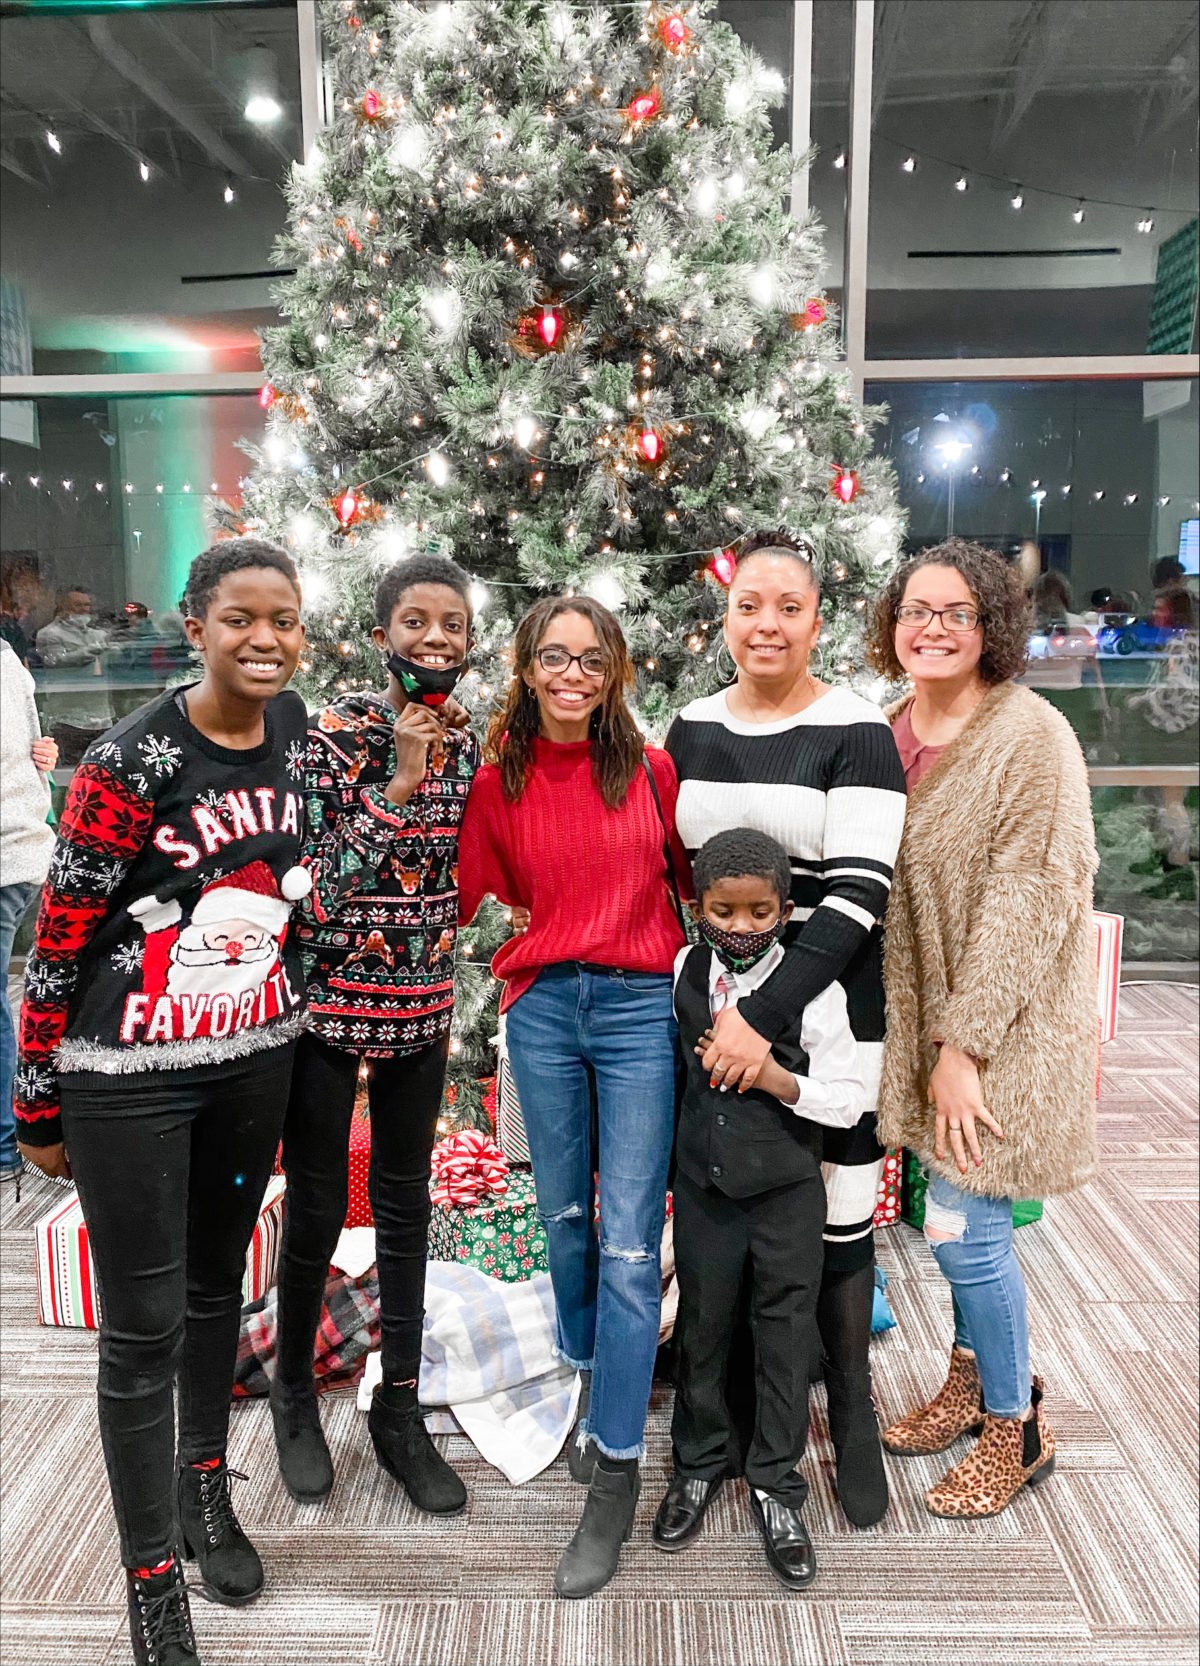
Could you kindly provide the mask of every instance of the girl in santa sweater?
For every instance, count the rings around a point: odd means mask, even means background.
[[[634,675],[619,625],[611,613],[587,596],[541,600],[521,620],[514,641],[515,674],[505,708],[491,722],[485,763],[475,778],[460,839],[461,918],[470,920],[485,894],[529,910],[530,926],[499,949],[492,970],[503,979],[508,1045],[529,1141],[556,1302],[559,1352],[584,1375],[584,1413],[568,1455],[572,1475],[590,1486],[580,1525],[557,1566],[554,1588],[568,1598],[589,1596],[611,1580],[632,1525],[639,1491],[638,1464],[659,1330],[660,1248],[673,1126],[676,1030],[672,1002],[672,966],[685,937],[668,882],[668,858],[681,883],[689,885],[686,857],[674,834],[676,774],[666,753],[646,746],[625,702]],[[597,1112],[598,1152],[592,1150],[592,1096]]]
[[[100,1289],[99,1420],[127,1579],[130,1629],[136,1662],[183,1666],[198,1660],[179,1557],[196,1557],[206,1595],[231,1606],[250,1602],[264,1587],[263,1565],[233,1513],[225,1452],[245,1257],[280,1137],[303,1006],[303,980],[287,916],[310,882],[300,867],[306,713],[301,697],[286,690],[304,638],[296,571],[285,551],[245,537],[216,544],[193,561],[186,588],[187,635],[205,665],[200,681],[162,693],[95,741],[75,773],[42,897],[22,1014],[16,1103],[21,1155],[49,1175],[76,1179]],[[178,1461],[172,1398],[179,1377]]]

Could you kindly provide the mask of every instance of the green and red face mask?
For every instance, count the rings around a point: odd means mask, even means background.
[[[396,677],[410,701],[435,708],[442,706],[464,673],[465,661],[442,667],[432,667],[408,659],[393,651],[386,659],[386,667]]]
[[[702,914],[697,921],[698,930],[703,940],[708,943],[720,962],[730,971],[739,973],[747,971],[762,960],[780,938],[786,923],[781,914],[772,927],[758,932],[733,932],[714,925]]]

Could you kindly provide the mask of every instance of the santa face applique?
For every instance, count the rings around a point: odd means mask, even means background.
[[[282,957],[291,905],[311,889],[311,879],[304,868],[291,868],[279,883],[266,863],[257,860],[203,888],[186,925],[179,901],[151,896],[135,900],[128,909],[146,933],[142,967],[143,990],[126,996],[120,1034],[124,1043],[148,1043],[225,1037],[298,1011],[303,997],[288,980]]]

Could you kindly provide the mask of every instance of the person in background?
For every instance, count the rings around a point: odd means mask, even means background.
[[[90,591],[85,586],[77,585],[66,588],[61,592],[53,619],[38,630],[36,642],[37,650],[44,666],[51,668],[82,666],[92,663],[110,646],[110,633],[96,620]]]
[[[618,621],[593,598],[548,597],[534,605],[517,626],[513,650],[515,672],[505,705],[490,723],[486,759],[470,794],[460,842],[461,917],[469,922],[486,894],[529,910],[530,924],[497,951],[492,969],[503,981],[509,1052],[531,1150],[540,1218],[545,1226],[561,1356],[582,1374],[589,1399],[567,1456],[572,1476],[589,1486],[582,1519],[555,1572],[555,1590],[563,1597],[588,1597],[611,1580],[635,1518],[647,1407],[659,1335],[662,1233],[674,1122],[676,1025],[672,1007],[672,967],[685,935],[667,881],[672,867],[681,889],[690,886],[686,857],[674,837],[675,772],[665,752],[646,746],[625,701],[634,674]],[[598,1163],[592,1151],[592,1084],[598,1116]],[[600,1233],[594,1223],[597,1166]]]
[[[837,981],[844,991],[866,1089],[862,1114],[853,1127],[823,1129],[823,1170],[827,1193],[824,1264],[817,1310],[840,1506],[854,1527],[871,1527],[887,1512],[888,1487],[873,1399],[869,1355],[874,1287],[873,1217],[885,1153],[876,1136],[874,1110],[884,1035],[881,929],[905,812],[904,782],[896,746],[880,707],[845,686],[830,687],[810,673],[821,630],[819,587],[808,549],[783,532],[763,531],[743,545],[728,593],[723,637],[738,674],[728,688],[684,706],[665,739],[679,778],[678,829],[689,852],[725,828],[752,826],[778,840],[790,854],[794,913],[784,935],[785,959],[769,981],[717,1015],[706,1064],[723,1084],[751,1086],[773,1039],[794,1025],[813,1000]],[[753,1342],[744,1320],[730,1360],[729,1397],[735,1435],[729,1458],[736,1474],[755,1424]]]
[[[1071,592],[1068,582],[1060,572],[1049,570],[1040,575],[1033,587],[1032,591],[1036,623],[1039,629],[1049,629],[1056,625],[1082,625],[1082,616],[1073,612]]]
[[[46,721],[59,744],[65,766],[78,766],[86,750],[115,720],[109,671],[110,632],[95,620],[90,592],[80,584],[59,593],[54,617],[37,632],[34,650],[43,673],[38,681]]]
[[[52,797],[47,777],[57,761],[58,748],[52,739],[41,737],[32,679],[7,639],[0,639],[0,1182],[16,1181],[22,1173],[12,1095],[16,1058],[16,1036],[8,994],[9,963],[15,935],[48,870],[55,837],[48,823]]]
[[[30,641],[23,628],[16,603],[7,577],[0,577],[0,639],[7,641],[22,664],[28,664]]]
[[[673,1440],[674,1475],[655,1519],[653,1538],[658,1549],[678,1552],[694,1539],[723,1481],[732,1432],[725,1393],[730,1348],[746,1266],[754,1341],[756,1420],[743,1469],[772,1572],[793,1590],[810,1584],[816,1573],[815,1553],[801,1514],[809,1484],[796,1472],[807,1439],[809,1373],[824,1252],[825,1194],[821,1173],[823,1125],[845,1129],[858,1123],[866,1098],[843,988],[834,980],[776,1038],[749,1093],[732,1096],[702,1066],[716,1016],[771,979],[784,957],[780,938],[792,911],[790,862],[782,845],[753,828],[719,832],[700,849],[693,861],[694,914],[702,940],[676,957],[674,999],[686,1081],[677,1125],[673,1220],[679,1294]]]
[[[480,756],[471,730],[447,725],[445,701],[464,670],[473,630],[469,574],[445,556],[419,555],[391,567],[378,582],[374,638],[387,677],[383,691],[341,696],[311,719],[305,777],[309,816],[305,861],[315,880],[297,928],[305,969],[311,1026],[299,1043],[282,1149],[288,1190],[278,1294],[276,1370],[270,1397],[281,1476],[292,1498],[311,1504],[327,1497],[335,1477],[313,1386],[313,1347],[330,1262],[347,1212],[349,1135],[360,1071],[366,1070],[371,1126],[369,1190],[376,1233],[383,1371],[367,1425],[380,1464],[403,1484],[416,1507],[434,1514],[456,1514],[466,1505],[466,1489],[428,1436],[418,1402],[429,1211],[430,1158],[442,1096],[453,1007],[459,827]]]
[[[22,1010],[15,1106],[21,1155],[48,1175],[76,1179],[101,1296],[98,1386],[99,1421],[124,1565],[130,1633],[136,1666],[194,1666],[197,1654],[180,1557],[196,1558],[205,1595],[233,1607],[252,1601],[264,1587],[263,1564],[234,1513],[226,1451],[246,1255],[282,1131],[297,1036],[304,1023],[303,979],[288,915],[311,881],[301,866],[306,715],[303,699],[286,689],[305,639],[296,569],[285,551],[255,538],[222,540],[195,558],[187,584],[188,636],[204,665],[200,680],[165,692],[123,720],[90,748],[73,779],[41,903]],[[173,1395],[178,1376],[178,1458]]]
[[[887,918],[885,973],[888,1021],[879,1109],[881,1138],[912,1150],[930,1170],[923,1230],[952,1294],[955,1333],[947,1381],[931,1401],[884,1430],[884,1446],[899,1456],[941,1452],[969,1433],[979,1437],[971,1451],[924,1495],[931,1513],[964,1519],[1003,1511],[1023,1485],[1042,1482],[1055,1468],[1055,1439],[1045,1415],[1042,1380],[1031,1375],[1025,1283],[1013,1247],[1012,1201],[1060,1194],[1087,1183],[1096,1169],[1096,963],[1091,908],[1096,857],[1086,765],[1070,725],[1050,704],[1012,680],[1024,669],[1030,610],[1019,577],[997,553],[955,538],[903,563],[875,602],[868,657],[883,677],[911,679],[915,692],[892,710],[893,728],[908,786],[908,809]]]

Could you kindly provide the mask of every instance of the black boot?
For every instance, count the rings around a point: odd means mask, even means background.
[[[782,1583],[793,1590],[811,1584],[817,1572],[815,1553],[799,1508],[788,1505],[769,1494],[760,1499],[758,1489],[750,1486],[751,1509],[762,1536],[769,1566]]]
[[[556,1594],[568,1598],[584,1598],[606,1586],[617,1570],[621,1546],[631,1536],[640,1487],[637,1461],[622,1462],[609,1469],[602,1455],[596,1463],[579,1526],[558,1564],[554,1578]]]
[[[669,1552],[680,1551],[698,1535],[708,1508],[720,1491],[724,1477],[720,1475],[710,1479],[688,1477],[675,1473],[656,1514],[652,1530],[652,1539],[657,1549]]]
[[[319,1503],[327,1497],[332,1487],[334,1474],[330,1453],[322,1429],[316,1394],[311,1384],[306,1391],[295,1392],[275,1381],[271,1386],[269,1396],[279,1468],[286,1490],[299,1503]]]
[[[438,1452],[425,1427],[414,1388],[388,1387],[388,1400],[383,1399],[383,1390],[376,1388],[368,1416],[368,1428],[379,1464],[404,1486],[412,1503],[420,1510],[437,1515],[458,1514],[466,1507],[467,1493],[463,1482]]]
[[[572,1478],[581,1484],[590,1485],[596,1461],[597,1451],[594,1440],[587,1434],[584,1427],[590,1401],[591,1371],[580,1371],[581,1386],[576,1421],[566,1446],[567,1465]]]
[[[889,1505],[889,1491],[880,1442],[878,1423],[871,1394],[871,1376],[869,1368],[851,1373],[839,1371],[826,1362],[823,1372],[827,1388],[829,1427],[836,1458],[837,1490],[842,1512],[854,1527],[867,1528],[881,1520]]]
[[[263,1589],[265,1578],[261,1560],[240,1526],[231,1503],[231,1479],[247,1480],[247,1476],[229,1469],[223,1456],[209,1469],[184,1464],[179,1471],[177,1493],[179,1523],[184,1557],[197,1559],[202,1579],[201,1591],[208,1599],[230,1606],[241,1606],[254,1600]]]
[[[168,1568],[158,1574],[126,1570],[129,1625],[135,1666],[200,1666],[191,1623],[187,1590],[179,1560],[173,1557]]]

